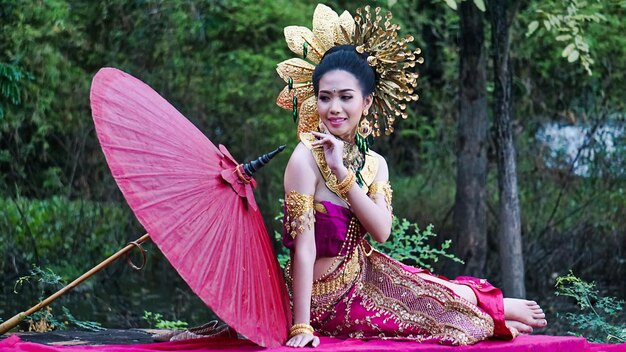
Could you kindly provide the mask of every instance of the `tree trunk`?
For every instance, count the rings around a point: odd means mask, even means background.
[[[499,221],[498,238],[500,250],[503,290],[508,297],[525,297],[523,253],[522,253],[520,209],[516,169],[516,152],[513,140],[511,124],[512,116],[512,99],[511,94],[512,80],[511,68],[509,58],[509,26],[507,18],[507,13],[509,2],[505,0],[489,0],[489,10],[491,14],[495,91],[494,102],[494,122],[496,133],[498,180],[499,194]]]
[[[488,119],[487,114],[486,83],[486,55],[484,47],[484,31],[483,14],[473,3],[466,1],[459,5],[460,27],[460,109],[457,130],[457,171],[455,204],[454,208],[455,252],[465,263],[464,273],[475,276],[484,276],[487,243],[486,228],[486,199],[487,160],[486,153]],[[450,270],[452,276],[460,273],[461,268]]]

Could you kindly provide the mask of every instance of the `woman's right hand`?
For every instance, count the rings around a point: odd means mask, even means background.
[[[320,146],[323,148],[326,162],[328,166],[338,179],[341,180],[347,175],[347,170],[343,163],[343,151],[344,143],[326,130],[326,126],[320,123],[320,128],[321,132],[317,132],[313,131],[312,133],[318,140],[312,142],[311,145],[315,147]]]
[[[313,347],[317,347],[320,343],[320,338],[312,334],[299,334],[294,336],[287,341],[286,346],[295,347],[299,348],[304,347],[310,344]]]

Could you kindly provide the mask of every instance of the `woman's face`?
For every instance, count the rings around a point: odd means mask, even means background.
[[[328,72],[321,77],[319,83],[319,90],[317,100],[317,108],[320,118],[330,133],[346,141],[353,141],[355,136],[356,130],[364,110],[369,108],[372,102],[372,95],[364,97],[357,78],[352,74],[346,71],[340,70],[334,70]]]

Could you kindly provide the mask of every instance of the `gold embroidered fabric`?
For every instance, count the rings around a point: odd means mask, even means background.
[[[458,296],[448,289],[439,284],[422,279],[419,275],[409,273],[392,260],[384,256],[378,254],[368,257],[368,262],[364,270],[361,306],[372,314],[380,313],[391,314],[389,320],[394,321],[401,330],[410,330],[418,327],[425,330],[422,336],[430,338],[436,337],[440,339],[439,343],[458,345],[465,345],[472,344],[485,339],[493,335],[494,325],[492,318],[472,304]]]
[[[328,213],[328,211],[324,205],[320,203],[314,203],[314,208],[315,212],[324,213],[324,214]]]
[[[382,194],[387,204],[388,211],[392,211],[392,189],[389,181],[379,181],[371,184],[368,191],[369,198],[374,198],[378,194]]]
[[[486,339],[493,335],[494,329],[493,319],[470,302],[454,294],[451,290],[440,284],[422,279],[419,275],[408,271],[397,262],[375,251],[367,258],[358,247],[354,256],[359,258],[358,265],[358,272],[354,280],[340,284],[339,279],[343,273],[338,269],[322,281],[329,283],[337,281],[336,287],[318,295],[312,295],[311,308],[311,323],[317,332],[323,335],[344,338],[365,338],[413,340],[419,342],[453,345],[469,345]]]
[[[287,193],[285,198],[286,214],[287,218],[285,222],[286,229],[291,237],[295,239],[297,235],[303,232],[306,226],[307,229],[311,229],[315,221],[313,209],[315,208],[313,202],[315,198],[311,195],[306,195],[293,191]]]

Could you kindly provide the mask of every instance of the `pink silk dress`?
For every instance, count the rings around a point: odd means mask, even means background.
[[[484,280],[468,277],[460,277],[450,282],[469,285],[479,299],[477,305],[471,303],[441,284],[427,280],[420,273],[435,276],[426,270],[407,266],[373,249],[364,238],[365,231],[351,211],[344,207],[326,201],[315,204],[315,222],[316,250],[318,257],[342,256],[343,261],[336,270],[325,275],[314,282],[311,306],[311,324],[320,335],[343,338],[408,340],[453,345],[468,345],[493,337],[504,339],[513,339],[512,333],[504,324],[502,292]],[[283,235],[283,244],[293,250],[294,241],[285,231]],[[291,289],[291,267],[289,262],[285,270],[287,282]]]

